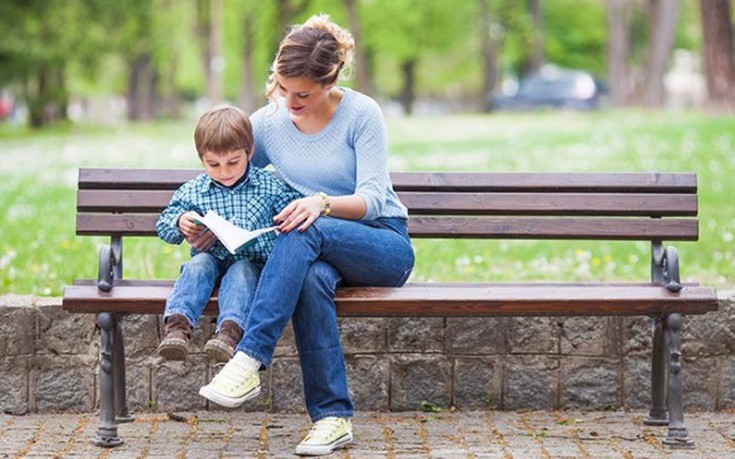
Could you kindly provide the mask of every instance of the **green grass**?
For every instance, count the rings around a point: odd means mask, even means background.
[[[700,208],[700,241],[674,243],[680,250],[683,278],[726,289],[734,286],[733,234],[735,230],[735,178],[735,118],[711,116],[705,114],[634,111],[613,111],[594,113],[554,113],[450,116],[388,120],[391,147],[390,170],[532,171],[672,171],[692,171],[698,173]],[[192,143],[193,120],[189,122],[111,127],[67,127],[38,134],[0,130],[0,210],[4,224],[0,247],[0,293],[56,295],[75,278],[96,276],[98,246],[107,241],[97,237],[77,237],[74,233],[75,187],[78,167],[199,167]],[[468,281],[561,280],[643,280],[649,277],[650,244],[639,242],[535,241],[456,241],[414,240],[418,260],[412,279],[416,281],[464,280]],[[126,277],[174,278],[188,254],[186,247],[173,247],[156,240],[132,238],[125,243],[124,263]]]

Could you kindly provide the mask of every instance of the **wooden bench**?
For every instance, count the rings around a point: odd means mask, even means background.
[[[458,239],[463,238],[651,241],[651,280],[641,282],[549,283],[413,283],[400,288],[339,288],[336,296],[339,316],[409,317],[446,316],[598,316],[645,315],[653,317],[651,408],[645,424],[669,426],[665,443],[672,446],[692,445],[683,420],[681,358],[678,335],[682,314],[701,314],[718,309],[715,289],[680,282],[677,250],[662,241],[695,241],[698,237],[696,176],[690,173],[513,173],[411,172],[391,174],[395,188],[411,213],[409,228],[412,238]],[[99,250],[99,279],[78,280],[64,290],[63,309],[76,313],[95,313],[101,330],[100,371],[100,425],[95,443],[105,447],[123,443],[117,432],[117,422],[129,419],[125,390],[125,360],[121,322],[124,314],[161,314],[174,281],[145,279],[123,280],[123,238],[127,236],[156,236],[154,227],[160,212],[167,204],[175,188],[201,171],[187,170],[81,169],[78,176],[77,235],[109,236],[112,242]],[[208,304],[207,313],[216,314],[216,296]]]

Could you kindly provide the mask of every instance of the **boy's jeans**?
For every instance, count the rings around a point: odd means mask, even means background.
[[[219,311],[217,322],[217,332],[223,320],[234,320],[243,330],[245,325],[248,312],[259,277],[260,269],[248,260],[229,261],[222,261],[207,253],[198,253],[182,266],[180,277],[176,281],[172,292],[167,300],[164,315],[164,321],[172,314],[183,314],[188,320],[192,328],[196,325],[203,312],[215,286],[219,283],[218,303]]]
[[[274,250],[263,269],[251,308],[243,338],[237,348],[267,366],[270,362],[276,345],[288,320],[292,319],[301,365],[307,409],[313,422],[328,416],[349,417],[353,415],[353,406],[348,392],[345,363],[342,352],[334,302],[335,287],[340,283],[353,286],[400,286],[407,280],[413,267],[414,255],[407,232],[406,219],[384,218],[369,222],[359,222],[321,216],[305,231],[300,233],[296,230],[278,235]]]

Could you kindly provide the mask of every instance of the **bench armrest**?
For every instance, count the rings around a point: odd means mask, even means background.
[[[97,281],[98,289],[104,292],[110,292],[114,284],[114,279],[118,279],[122,278],[122,239],[113,237],[111,245],[104,245],[100,247],[99,253],[98,274]]]
[[[666,282],[666,288],[672,292],[678,292],[682,289],[682,285],[680,281],[678,250],[674,246],[669,246],[665,248],[663,264],[664,274],[664,278]]]

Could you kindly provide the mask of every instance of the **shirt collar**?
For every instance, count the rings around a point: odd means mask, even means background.
[[[212,179],[209,175],[205,173],[204,180],[202,184],[202,191],[205,192],[209,191],[213,187],[224,189],[236,190],[244,186],[249,183],[254,186],[258,186],[260,182],[257,174],[251,174],[251,166],[250,162],[248,162],[245,173],[244,173],[242,178],[232,187],[226,187]]]

